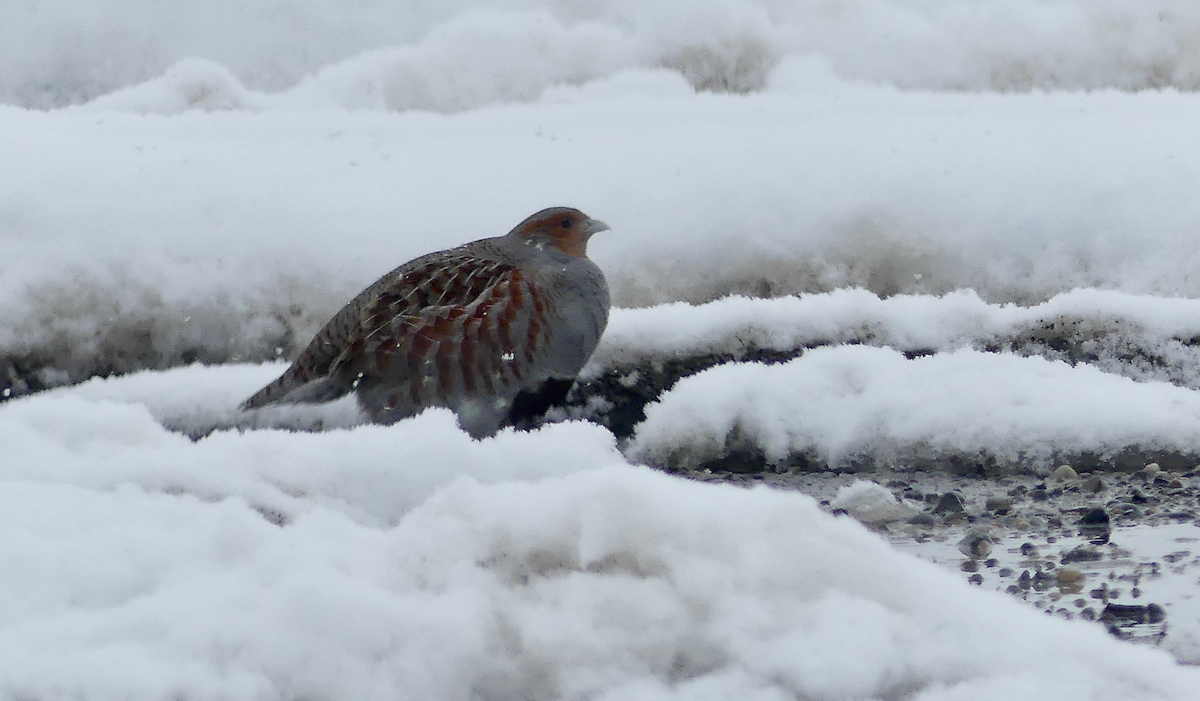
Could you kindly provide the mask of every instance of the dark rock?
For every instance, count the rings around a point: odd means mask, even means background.
[[[1106,526],[1110,524],[1110,518],[1103,508],[1095,508],[1084,514],[1076,523],[1082,526],[1093,526],[1102,525]]]
[[[979,564],[977,560],[973,559],[970,559],[965,561],[960,565],[960,569],[964,572],[977,572],[979,568]]]
[[[931,515],[924,513],[918,513],[907,520],[907,523],[914,525],[927,526],[935,525],[936,521]]]
[[[982,575],[977,573],[968,578],[968,582],[974,585],[978,586],[982,585],[984,579]]]
[[[1098,561],[1103,559],[1103,554],[1096,549],[1081,545],[1063,554],[1060,561],[1063,565],[1078,562]]]
[[[965,511],[965,507],[964,500],[961,494],[953,491],[949,491],[941,495],[938,499],[934,509],[934,513],[942,514],[957,513],[961,513]]]
[[[1076,523],[1080,527],[1079,531],[1081,536],[1085,538],[1094,545],[1101,545],[1109,542],[1111,535],[1110,518],[1103,508],[1095,508],[1084,514]]]
[[[1048,497],[1047,489],[1043,488],[1039,488],[1029,491],[1028,496],[1035,501],[1047,501]]]
[[[1103,480],[1098,476],[1093,475],[1082,482],[1080,486],[1081,491],[1088,493],[1100,493],[1105,487]]]
[[[1014,503],[1011,498],[994,496],[986,498],[985,507],[987,511],[995,513],[999,515],[1004,515],[1010,512]]]
[[[1016,585],[1019,589],[1024,591],[1030,589],[1032,580],[1029,570],[1024,570],[1019,577]]]
[[[1137,625],[1149,623],[1161,623],[1165,618],[1165,610],[1157,604],[1150,604],[1146,606],[1136,605],[1124,605],[1109,603],[1105,607],[1100,616],[1101,622],[1119,625]]]

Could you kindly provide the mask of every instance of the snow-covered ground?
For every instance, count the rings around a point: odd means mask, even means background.
[[[1153,649],[1113,639],[1092,623],[1054,619],[918,559],[799,493],[690,482],[635,463],[691,469],[748,446],[779,470],[801,457],[832,467],[986,454],[1004,469],[1045,470],[1066,456],[1165,453],[1183,462],[1200,452],[1200,95],[1200,10],[1185,1],[883,0],[552,3],[547,2],[174,3],[106,0],[12,6],[0,24],[0,395],[0,696],[16,699],[510,698],[1195,699],[1200,621],[1175,621],[1192,642]],[[646,394],[627,438],[579,421],[473,442],[441,411],[385,428],[364,425],[352,403],[241,414],[233,407],[269,378],[348,297],[397,264],[428,251],[503,232],[539,207],[574,205],[613,227],[590,245],[619,306],[585,379]],[[612,407],[595,395],[582,415],[604,421]]]

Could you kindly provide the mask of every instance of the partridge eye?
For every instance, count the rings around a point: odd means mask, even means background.
[[[563,228],[570,228],[571,224],[571,220],[569,219],[565,219],[561,221],[560,226]]]

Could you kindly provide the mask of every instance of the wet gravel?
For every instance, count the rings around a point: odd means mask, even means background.
[[[857,518],[889,539],[896,547],[954,571],[972,584],[1006,593],[1052,616],[1096,622],[1118,638],[1167,647],[1181,662],[1200,665],[1200,470],[1166,471],[1154,462],[1132,473],[1080,471],[1064,465],[1048,473],[994,477],[961,476],[939,471],[897,469],[866,474],[823,472],[746,474],[703,470],[686,475],[694,479],[750,485],[763,484],[810,494],[831,512]],[[897,500],[894,504],[855,512],[833,506],[839,490],[861,480],[872,481]]]

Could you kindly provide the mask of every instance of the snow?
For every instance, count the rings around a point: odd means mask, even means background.
[[[545,3],[532,0],[430,2],[365,0],[337,9],[319,1],[238,3],[225,0],[200,7],[155,4],[137,0],[101,0],[12,6],[0,31],[0,100],[44,108],[80,102],[162,74],[178,63],[197,56],[222,65],[253,91],[283,91],[299,84],[302,89],[335,73],[343,83],[328,92],[359,98],[370,92],[421,108],[461,108],[471,103],[450,95],[449,85],[461,93],[521,100],[556,82],[601,77],[623,68],[670,68],[702,89],[754,90],[762,86],[773,67],[791,61],[816,59],[843,77],[925,90],[995,90],[1196,87],[1200,78],[1199,11],[1186,0],[1154,0],[1136,3],[1078,0],[954,0],[838,0],[798,3],[785,0],[706,0],[681,7],[665,0],[642,2]]]
[[[834,509],[841,509],[863,524],[878,524],[907,519],[916,514],[917,510],[899,501],[890,491],[874,482],[863,480],[856,480],[851,484],[841,488],[829,505]]]
[[[1200,681],[1194,620],[1161,651],[1111,639],[1096,625],[1053,619],[918,559],[800,493],[694,483],[636,463],[698,464],[734,446],[783,464],[799,455],[847,465],[974,454],[1044,466],[1062,455],[1157,449],[1191,456],[1200,442],[1200,241],[1198,237],[1200,12],[1185,1],[893,0],[638,2],[212,2],[199,5],[102,0],[12,5],[0,28],[0,401],[0,696],[17,699],[509,698],[1104,699],[1193,699]],[[595,424],[571,420],[473,442],[440,410],[388,427],[368,426],[352,401],[240,413],[236,404],[272,377],[342,303],[381,274],[416,255],[503,232],[548,205],[576,206],[613,227],[590,245],[619,305],[584,379],[636,388],[671,363],[725,363],[681,380],[656,400],[628,443]],[[863,481],[840,494],[832,506],[880,524],[909,512],[883,487]]]
[[[1168,298],[1080,288],[1028,307],[986,303],[974,290],[961,290],[944,295],[900,295],[884,298],[863,289],[840,289],[829,293],[767,299],[732,296],[701,305],[674,303],[616,312],[586,375],[710,353],[736,357],[755,350],[786,351],[795,348],[854,344],[885,345],[901,351],[921,354],[965,348],[1018,350],[1073,362],[1089,362],[1107,371],[1142,379],[1166,380],[1193,388],[1200,387],[1193,339],[1200,337],[1200,302],[1194,299]],[[1080,346],[1073,351],[1048,345],[1058,335]]]
[[[768,297],[862,286],[878,295],[947,294],[967,287],[991,303],[1035,304],[1080,287],[1166,297],[1199,296],[1200,243],[1191,230],[1200,210],[1193,192],[1199,143],[1189,143],[1200,101],[1184,94],[976,96],[869,92],[846,95],[614,96],[600,89],[582,102],[492,106],[451,116],[339,112],[187,113],[170,119],[126,113],[0,111],[0,145],[8,165],[0,174],[0,218],[7,234],[0,242],[0,347],[76,381],[97,373],[137,370],[149,355],[162,367],[195,361],[259,360],[288,355],[348,298],[385,271],[413,256],[507,230],[541,206],[570,203],[614,228],[591,246],[622,307],[675,301],[706,302],[733,293]]]
[[[1200,394],[1165,383],[1140,383],[1085,366],[964,349],[911,360],[893,349],[851,346],[811,350],[800,358],[781,365],[731,363],[684,378],[646,411],[646,419],[638,428],[630,452],[636,458],[684,469],[700,467],[734,447],[760,449],[769,464],[783,463],[793,454],[810,454],[832,467],[848,467],[859,461],[888,465],[899,459],[918,460],[950,455],[989,455],[1005,465],[1023,462],[1047,468],[1054,461],[1092,451],[1108,457],[1129,446],[1191,453],[1200,442]]]
[[[624,464],[605,430],[585,424],[556,424],[536,434],[507,433],[478,443],[464,436],[443,411],[397,425],[295,435],[282,432],[217,433],[196,443],[161,429],[138,405],[89,400],[65,392],[4,404],[0,412],[5,448],[1,558],[6,572],[0,614],[0,684],[13,697],[160,698],[259,698],[265,695],[376,698],[554,697],[671,698],[874,698],[903,693],[914,698],[1010,698],[1015,691],[1040,689],[1079,699],[1191,698],[1198,675],[1156,650],[1129,647],[1096,628],[1050,620],[1004,597],[972,590],[941,570],[899,554],[850,519],[830,517],[803,494],[692,483]]]

